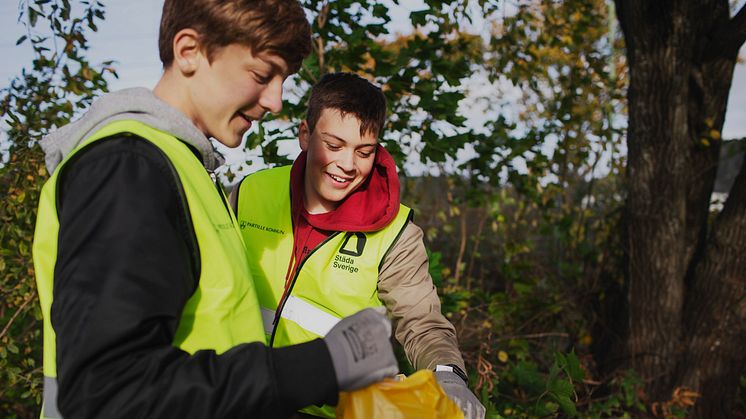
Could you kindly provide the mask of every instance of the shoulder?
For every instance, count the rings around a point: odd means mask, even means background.
[[[404,227],[398,239],[394,245],[394,247],[398,247],[402,246],[404,247],[422,244],[424,245],[423,241],[424,239],[424,233],[422,229],[413,222],[414,221],[409,220]]]
[[[289,184],[291,165],[272,168],[263,169],[245,176],[239,183],[234,186],[229,195],[229,203],[234,210],[238,212],[239,202],[246,196],[252,196],[252,200],[258,195],[265,198],[268,196],[279,196],[283,190],[289,188]]]
[[[138,157],[142,158],[146,161],[155,164],[162,164],[167,162],[165,155],[159,148],[149,141],[137,135],[129,133],[121,133],[98,140],[86,146],[72,157],[64,166],[64,170],[68,172],[82,169],[86,166],[104,160],[111,161],[118,160],[130,157]]]
[[[241,185],[276,181],[288,181],[290,174],[291,166],[283,166],[272,168],[262,169],[248,175],[241,181]]]
[[[157,195],[178,190],[174,186],[173,166],[164,153],[155,145],[146,139],[130,133],[120,133],[96,141],[86,146],[69,159],[61,169],[58,180],[60,200],[66,195],[68,190],[83,191],[87,194],[97,190],[108,191],[113,188],[119,193],[123,193],[130,189],[142,195],[143,200],[148,192]]]
[[[411,221],[408,221],[402,230],[399,236],[393,244],[381,263],[381,268],[378,274],[385,276],[387,272],[398,271],[405,268],[416,269],[427,261],[427,252],[424,243],[424,234],[421,228]]]

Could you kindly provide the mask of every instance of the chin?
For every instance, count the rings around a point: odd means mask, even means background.
[[[212,137],[225,146],[229,148],[236,148],[241,142],[242,136],[238,136],[238,139],[232,136],[230,137],[226,137],[220,138],[216,137]],[[222,138],[224,138],[230,138],[227,141]]]
[[[323,196],[323,199],[330,203],[332,203],[336,205],[340,204],[349,194],[350,193],[340,193],[338,194],[328,194],[325,196]]]

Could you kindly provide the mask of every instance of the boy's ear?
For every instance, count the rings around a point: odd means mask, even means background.
[[[310,132],[307,120],[303,120],[300,124],[298,137],[300,146],[302,151],[307,151],[310,139]]]
[[[179,31],[174,37],[173,43],[174,59],[173,65],[185,76],[189,76],[196,72],[203,54],[201,47],[199,33],[192,29],[188,28]]]

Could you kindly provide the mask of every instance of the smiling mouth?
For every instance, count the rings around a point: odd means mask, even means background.
[[[348,179],[333,175],[329,173],[326,174],[334,181],[338,183],[343,184],[350,183],[352,179]]]
[[[253,119],[247,115],[240,112],[236,113],[250,125],[248,126],[251,126]]]

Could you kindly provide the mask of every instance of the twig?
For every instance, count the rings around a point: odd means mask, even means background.
[[[35,289],[27,298],[22,305],[18,308],[4,328],[0,334],[1,339],[8,331],[10,327],[13,323],[17,317],[32,300],[36,295]]]
[[[537,339],[549,337],[569,337],[569,334],[560,332],[547,332],[545,333],[539,333],[519,335],[506,336],[498,338],[497,341],[502,341],[516,339]]]

